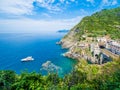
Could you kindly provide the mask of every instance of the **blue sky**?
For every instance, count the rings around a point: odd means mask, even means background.
[[[102,10],[100,9],[105,9],[114,8],[120,6],[120,0],[0,0],[0,32],[44,32],[44,33],[53,31],[61,29],[70,29],[76,24],[85,16],[91,15],[93,13]]]

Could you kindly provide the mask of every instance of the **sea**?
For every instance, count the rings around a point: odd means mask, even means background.
[[[74,66],[77,62],[77,61],[63,56],[64,53],[67,52],[67,49],[61,49],[63,48],[59,45],[56,45],[56,42],[60,41],[60,39],[67,33],[59,33],[57,32],[53,34],[48,34],[30,33],[0,33],[0,70],[12,70],[16,72],[17,74],[21,74],[22,72],[26,71],[30,73],[31,72],[35,72],[43,74],[41,75],[46,75],[49,73],[57,73],[61,76],[63,76],[71,72]],[[20,60],[29,56],[31,56],[35,59],[33,61],[23,62]]]

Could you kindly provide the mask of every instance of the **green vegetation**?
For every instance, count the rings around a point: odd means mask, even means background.
[[[99,65],[93,65],[89,64],[84,60],[80,60],[78,64],[76,65],[74,70],[69,74],[61,78],[55,73],[49,74],[46,76],[42,76],[41,74],[33,72],[31,73],[24,72],[19,75],[15,74],[15,72],[7,70],[1,71],[0,72],[0,90],[119,90],[120,88],[120,59],[116,60],[115,60],[112,62],[107,63],[101,66]]]
[[[102,36],[108,35],[113,39],[119,39],[120,37],[120,7],[117,8],[108,10],[107,9],[103,9],[102,11],[94,13],[93,15],[89,16],[83,18],[82,21],[73,28],[73,29],[71,30],[76,32],[76,37],[80,40],[81,40],[81,36],[84,34],[85,34],[89,37],[93,37]]]

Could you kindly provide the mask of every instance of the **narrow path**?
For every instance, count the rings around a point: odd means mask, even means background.
[[[120,58],[120,56],[116,54],[115,54],[110,51],[106,49],[101,49],[101,52],[115,59],[116,59]]]

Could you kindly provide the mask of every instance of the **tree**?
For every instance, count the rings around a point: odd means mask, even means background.
[[[16,79],[16,75],[14,71],[6,70],[5,71],[1,71],[0,74],[0,87],[8,90],[10,89],[13,83],[15,83]]]

